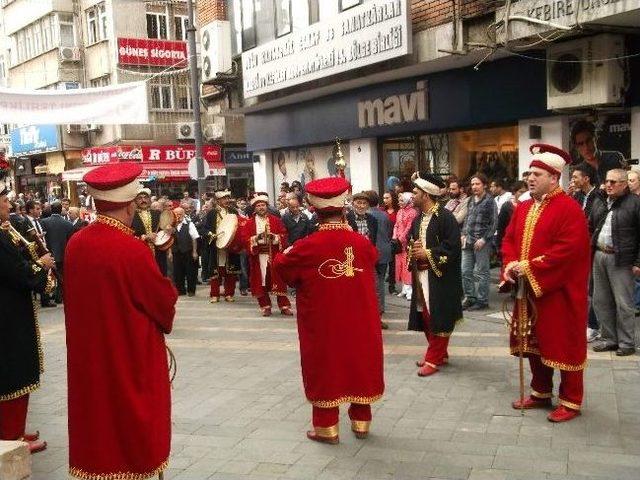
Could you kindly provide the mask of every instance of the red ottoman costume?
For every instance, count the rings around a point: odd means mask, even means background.
[[[65,265],[65,306],[68,364],[68,410],[70,474],[80,479],[112,480],[124,478],[144,479],[157,475],[166,467],[170,449],[170,388],[164,334],[171,332],[177,295],[170,281],[161,274],[149,248],[133,236],[133,230],[114,218],[100,214],[95,222],[73,236],[67,247]],[[127,184],[135,182],[141,167],[120,164],[97,168],[84,176],[100,212],[106,212],[127,204]],[[110,194],[104,189],[106,184],[117,193]]]
[[[535,322],[524,337],[522,352],[529,360],[532,372],[531,397],[525,401],[525,408],[549,404],[552,393],[553,369],[559,369],[561,373],[559,404],[571,410],[573,414],[580,409],[583,398],[583,370],[586,364],[586,346],[587,292],[590,250],[587,224],[579,205],[558,187],[538,201],[528,200],[521,203],[515,211],[505,234],[502,250],[504,264],[507,269],[518,263],[524,272],[529,302],[518,302],[510,335],[511,354],[519,356],[520,348],[517,335],[518,323],[532,317],[531,304],[535,309]],[[535,152],[531,166],[559,174],[569,154],[553,147],[535,144],[532,148]],[[560,157],[559,162],[553,155]]]
[[[285,284],[279,274],[272,269],[272,261],[276,254],[286,248],[287,236],[287,230],[279,217],[268,213],[263,217],[255,213],[245,223],[243,229],[243,241],[246,246],[249,257],[249,268],[250,272],[249,281],[252,295],[256,298],[264,316],[271,314],[271,301],[269,296],[270,292],[276,295],[278,306],[283,314],[288,315],[292,314]],[[268,206],[268,197],[266,193],[257,192],[250,202],[254,207],[261,202]],[[269,242],[264,240],[270,238]]]
[[[315,431],[307,434],[312,439],[334,443],[338,441],[338,406],[342,403],[350,403],[349,414],[354,432],[360,437],[367,436],[371,419],[370,404],[380,398],[384,392],[382,339],[375,285],[375,267],[378,255],[375,246],[366,238],[355,232],[345,223],[321,223],[318,232],[298,241],[284,254],[278,254],[274,261],[274,269],[288,284],[296,289],[296,300],[303,381],[306,397],[313,406],[313,423]],[[341,177],[313,181],[307,185],[309,200],[321,214],[335,204],[335,208],[341,211],[350,185]]]

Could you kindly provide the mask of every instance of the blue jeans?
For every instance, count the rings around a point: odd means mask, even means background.
[[[487,305],[489,300],[490,268],[491,243],[487,242],[480,250],[476,251],[472,248],[467,248],[462,250],[462,278],[464,294],[468,302],[477,302],[478,304]]]
[[[378,300],[379,308],[379,312],[381,313],[385,311],[385,275],[387,270],[388,264],[384,263],[377,263],[376,266],[376,291]]]
[[[634,296],[634,301],[636,309],[640,309],[640,278],[636,277],[635,279]]]

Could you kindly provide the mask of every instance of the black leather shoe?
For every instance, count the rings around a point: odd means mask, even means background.
[[[636,349],[633,347],[629,347],[625,348],[618,348],[616,351],[616,356],[627,356],[635,354]]]
[[[603,342],[598,344],[593,347],[593,351],[596,352],[614,351],[618,350],[618,349],[617,345],[607,345],[607,344]]]
[[[469,309],[472,306],[477,302],[473,301],[470,300],[466,299],[465,299],[462,303],[462,309],[465,310]]]
[[[466,309],[468,311],[475,311],[486,310],[490,308],[488,304],[475,303]]]

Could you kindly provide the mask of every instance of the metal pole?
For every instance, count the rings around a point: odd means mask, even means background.
[[[197,66],[196,47],[196,31],[194,19],[193,0],[187,0],[188,14],[188,22],[187,35],[189,50],[189,69],[191,84],[195,134],[195,154],[197,165],[198,189],[198,200],[200,200],[205,192],[205,172],[203,156],[202,152],[203,148],[203,137],[201,123],[200,96],[200,91],[199,78]]]

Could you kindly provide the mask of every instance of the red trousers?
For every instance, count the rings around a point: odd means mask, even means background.
[[[235,294],[236,283],[237,279],[237,275],[233,274],[226,274],[226,267],[219,266],[217,272],[218,270],[218,276],[210,278],[210,297],[220,297],[220,279],[223,279],[224,293],[224,297],[229,296],[233,297]]]
[[[424,361],[434,367],[441,365],[448,359],[448,352],[449,336],[443,336],[432,333],[430,328],[431,318],[430,314],[427,308],[423,307],[422,313],[423,319],[424,331],[427,341],[427,349],[424,357]]]
[[[573,371],[560,370],[561,381],[559,391],[559,404],[575,410],[580,410],[583,398],[583,370]],[[551,398],[553,387],[553,379],[554,369],[545,365],[541,361],[540,356],[536,355],[530,355],[529,361],[532,374],[531,386],[532,392],[532,396],[539,398]]]
[[[29,395],[28,394],[12,400],[0,402],[0,440],[16,440],[22,438],[25,433],[27,412],[28,408]]]
[[[339,407],[323,408],[313,406],[312,418],[312,422],[317,434],[323,436],[334,436],[338,434],[339,412]],[[353,427],[362,432],[368,432],[370,422],[372,417],[370,404],[359,404],[351,403],[348,412],[349,418],[351,419]]]
[[[258,303],[261,308],[267,307],[271,307],[272,305],[270,297],[268,293],[257,298]],[[286,295],[277,295],[277,304],[280,309],[291,306],[289,299]]]

